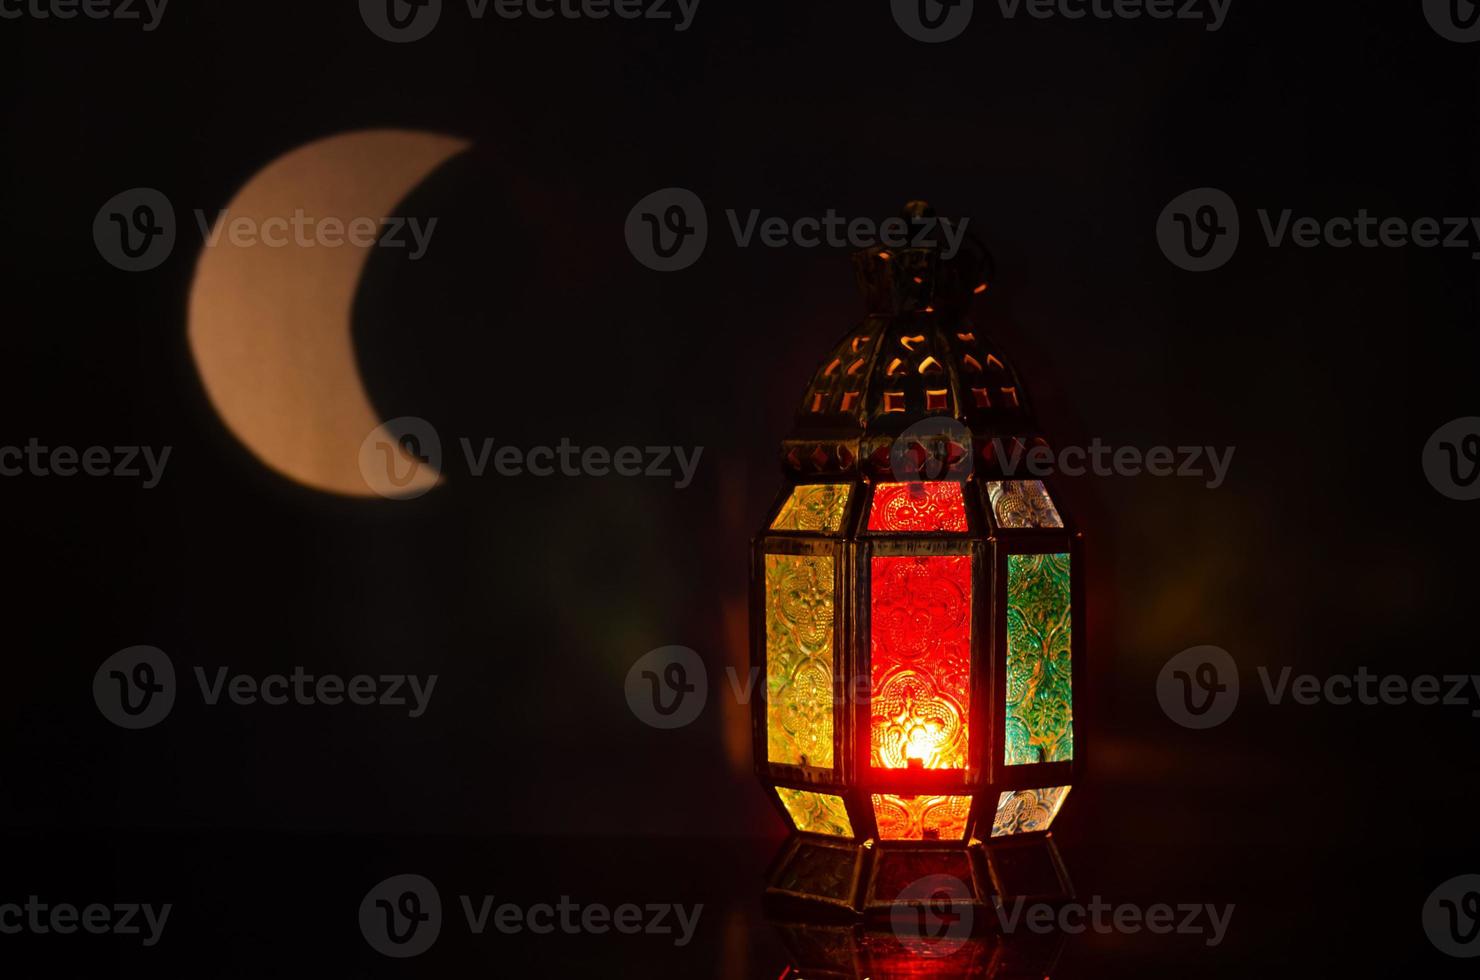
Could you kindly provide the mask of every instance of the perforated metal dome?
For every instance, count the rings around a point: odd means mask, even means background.
[[[793,432],[783,444],[784,467],[795,477],[861,476],[871,478],[897,473],[902,456],[931,477],[954,478],[969,466],[991,473],[996,470],[998,446],[1020,444],[1025,447],[1041,443],[1022,382],[1003,354],[968,317],[973,301],[987,293],[991,259],[980,245],[963,234],[959,250],[948,256],[938,245],[864,249],[852,256],[866,308],[866,318],[840,341],[819,366],[803,398]],[[916,228],[935,227],[936,218],[924,202],[910,202],[904,215]]]

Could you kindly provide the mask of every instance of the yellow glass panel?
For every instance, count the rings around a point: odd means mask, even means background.
[[[832,556],[765,555],[766,625],[766,677],[768,762],[830,769],[833,765],[833,718],[834,568]]]
[[[965,838],[972,796],[903,796],[874,794],[872,798],[880,840],[961,840]]]
[[[777,786],[776,792],[798,831],[850,838],[854,836],[844,801],[839,796]]]
[[[808,532],[835,533],[840,530],[852,487],[847,483],[796,486],[771,525],[771,530],[804,531]]]
[[[1048,830],[1063,805],[1071,786],[1060,786],[1042,789],[1003,792],[1000,796],[991,833],[993,838]]]

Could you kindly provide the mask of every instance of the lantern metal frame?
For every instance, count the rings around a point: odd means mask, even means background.
[[[820,410],[821,370],[799,413],[797,431],[783,443],[784,484],[751,546],[751,663],[761,691],[751,711],[755,770],[775,809],[794,833],[770,871],[768,894],[858,913],[885,909],[893,897],[873,894],[883,863],[943,851],[964,851],[974,902],[1008,894],[1066,898],[1073,891],[1051,837],[1053,828],[992,838],[991,834],[1002,793],[1076,785],[1086,763],[1086,642],[1082,536],[1059,495],[1042,482],[1063,527],[1001,527],[986,484],[1019,478],[1005,472],[997,448],[1010,439],[1015,450],[1045,444],[1033,423],[1022,387],[1010,370],[1011,413],[961,411],[970,382],[949,362],[938,381],[953,395],[942,410],[916,411],[880,413],[876,385],[856,403],[858,424]],[[871,567],[874,556],[971,556],[970,698],[965,769],[875,769],[871,764]],[[767,555],[830,556],[833,574],[833,765],[827,768],[769,762],[765,564]],[[1012,554],[1069,554],[1070,690],[1074,693],[1070,760],[1014,765],[1005,763],[1008,563]],[[927,350],[957,351],[946,332],[978,342],[964,310],[971,300],[964,289],[988,262],[962,270],[925,248],[893,256],[870,249],[854,257],[870,314],[849,336],[876,329],[928,340]],[[965,532],[909,532],[869,530],[869,517],[879,484],[927,480],[960,484],[967,525]],[[971,796],[962,839],[888,840],[880,838],[873,794]],[[830,484],[851,487],[837,531],[798,531],[772,528],[796,488]],[[776,788],[840,796],[848,815],[852,838],[798,831]],[[937,472],[899,475],[895,451],[912,424],[931,419],[954,420],[959,430],[912,447],[937,463]],[[785,880],[799,861],[834,857],[850,879],[818,895]],[[1014,882],[990,858],[994,848],[1043,850],[1042,872]],[[915,285],[908,288],[877,278],[879,256],[897,258]],[[882,377],[875,353],[864,375]],[[990,361],[1007,371],[995,353]]]

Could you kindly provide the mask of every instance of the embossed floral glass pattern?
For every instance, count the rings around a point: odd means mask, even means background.
[[[969,742],[971,602],[971,558],[967,556],[890,556],[871,559],[871,765],[876,768],[965,769]]]
[[[961,840],[965,838],[971,802],[971,796],[905,796],[873,794],[872,799],[880,840]]]
[[[988,495],[999,526],[1010,529],[1023,528],[1063,528],[1063,522],[1042,481],[1030,480],[1026,481],[992,481],[987,483]]]
[[[776,787],[778,795],[798,831],[842,837],[851,838],[853,833],[844,801],[840,796],[782,787]]]
[[[1071,666],[1070,555],[1062,554],[1008,555],[1006,632],[1007,638],[1005,765],[1020,765],[1071,760],[1073,756]]]
[[[836,533],[840,530],[852,487],[849,483],[796,486],[771,525],[772,530]]]
[[[768,760],[773,763],[828,768],[833,767],[833,715],[834,569],[832,556],[766,555],[765,559],[767,724]]]
[[[993,838],[1048,830],[1064,802],[1071,787],[1060,786],[1041,789],[1003,792],[1000,796],[991,833]]]
[[[963,532],[968,530],[961,484],[953,482],[926,481],[907,483],[885,483],[876,485],[870,508],[869,531],[926,532],[936,531]]]

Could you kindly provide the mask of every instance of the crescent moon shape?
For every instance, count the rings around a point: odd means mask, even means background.
[[[189,346],[209,399],[228,428],[264,465],[304,486],[350,496],[416,497],[443,481],[435,466],[411,457],[377,416],[358,374],[351,331],[351,308],[372,245],[301,243],[293,233],[273,233],[274,245],[244,238],[234,244],[230,224],[245,217],[259,230],[268,219],[292,220],[297,213],[315,221],[385,217],[436,168],[469,146],[466,140],[418,131],[368,130],[337,135],[305,144],[272,161],[241,188],[212,229],[213,243],[202,249],[189,298]],[[361,464],[363,446],[374,445],[400,455],[410,478]]]

